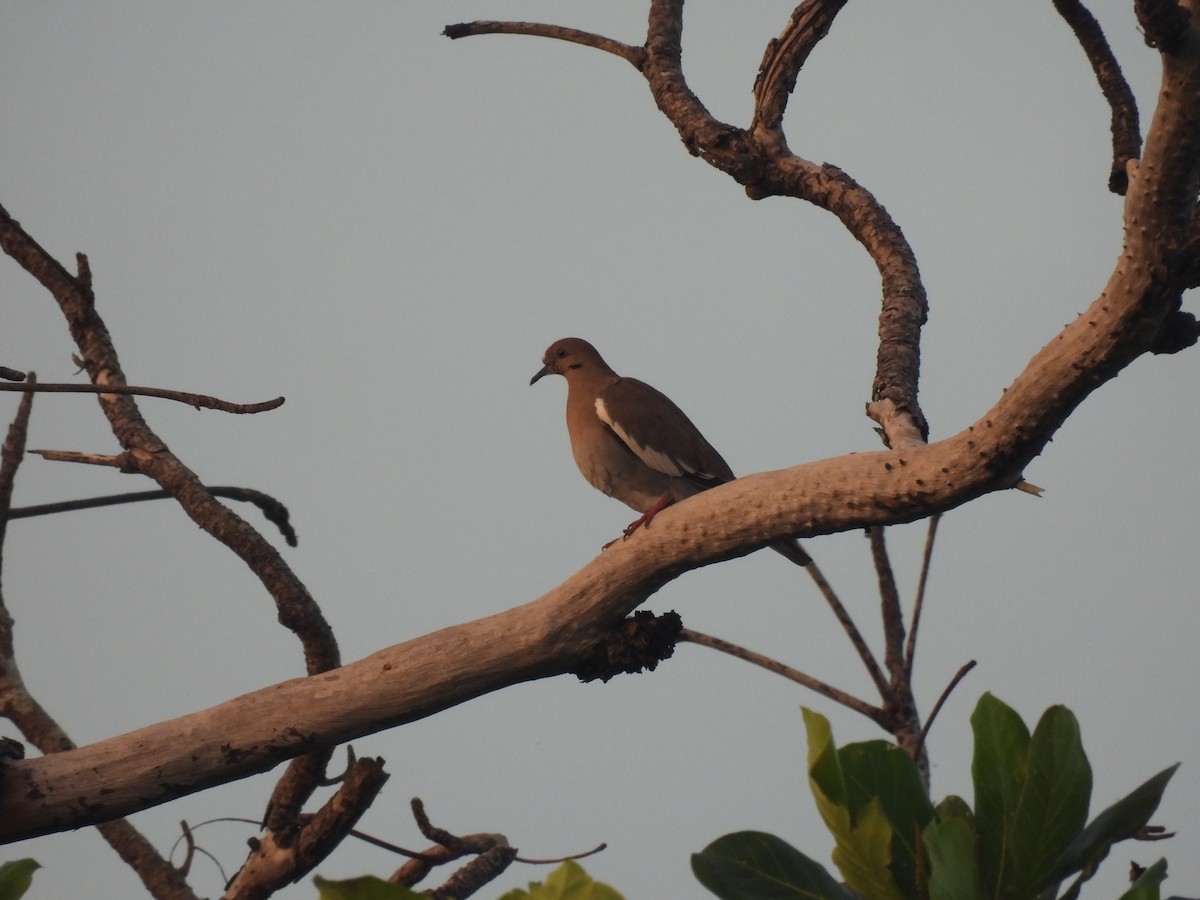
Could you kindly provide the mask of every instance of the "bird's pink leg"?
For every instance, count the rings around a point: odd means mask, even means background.
[[[674,498],[670,493],[666,493],[659,498],[645,511],[641,517],[629,525],[624,531],[624,537],[627,538],[640,527],[649,527],[654,517],[660,512],[674,502]]]
[[[669,493],[665,493],[646,509],[641,516],[624,529],[622,538],[613,540],[604,545],[604,550],[619,540],[627,540],[638,528],[650,526],[651,522],[656,515],[674,502],[674,497]]]

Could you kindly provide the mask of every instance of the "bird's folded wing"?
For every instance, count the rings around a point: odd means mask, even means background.
[[[681,477],[709,486],[733,480],[734,476],[728,465],[688,418],[670,399],[652,387],[635,379],[621,378],[599,392],[595,402],[596,414],[645,465],[669,477]]]

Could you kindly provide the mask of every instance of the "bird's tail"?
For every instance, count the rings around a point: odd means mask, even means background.
[[[798,541],[794,540],[785,540],[770,545],[771,548],[785,557],[795,564],[803,567],[808,565],[812,562],[811,558],[803,549]]]

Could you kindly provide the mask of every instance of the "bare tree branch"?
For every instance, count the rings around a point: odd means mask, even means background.
[[[881,709],[811,676],[764,655],[716,637],[684,628],[679,639],[711,648],[751,663],[795,682],[864,716],[878,724],[882,724],[883,714]]]
[[[894,690],[905,682],[905,675],[902,650],[905,637],[905,632],[899,594],[890,560],[887,551],[884,530],[881,526],[867,529],[867,536],[869,540],[879,588],[885,645],[885,666],[890,677],[890,688]]]
[[[914,255],[898,226],[872,194],[835,166],[814,164],[789,153],[779,128],[787,96],[808,53],[829,27],[845,0],[810,0],[797,9],[782,36],[767,49],[756,85],[756,116],[749,131],[716,120],[687,85],[682,69],[683,0],[652,0],[646,44],[637,66],[649,83],[655,102],[676,128],[688,151],[741,182],[750,197],[793,196],[833,212],[870,254],[880,271],[883,287],[879,348],[869,414],[881,425],[886,444],[898,448],[924,443],[929,429],[917,400],[920,330],[927,317],[926,296]],[[490,34],[503,24],[513,33],[549,34],[550,26],[487,22],[478,24]],[[476,33],[472,25],[452,25],[454,38]]]
[[[929,445],[892,439],[889,450],[847,456],[745,477],[674,505],[631,540],[619,543],[544,597],[510,611],[414,639],[338,669],[260,690],[209,709],[65,753],[10,763],[0,790],[0,840],[9,841],[87,824],[269,769],[283,759],[418,719],[507,685],[568,672],[598,638],[659,588],[688,570],[750,552],[782,538],[812,536],[925,518],[1013,484],[1080,403],[1156,343],[1178,307],[1180,289],[1193,273],[1177,256],[1193,233],[1200,144],[1200,56],[1194,25],[1187,19],[1185,38],[1163,47],[1163,87],[1140,161],[1129,161],[1124,250],[1101,297],[1035,355],[997,403],[966,430]],[[807,190],[828,208],[838,207],[884,271],[884,295],[902,319],[893,342],[908,329],[910,371],[911,383],[913,423],[922,421],[915,405],[916,337],[924,311],[924,292],[899,231],[875,234],[889,219],[869,194],[858,193],[832,169],[760,148],[747,133],[713,120],[683,80],[678,61],[682,0],[654,0],[644,71],[656,99],[694,152],[746,184],[752,196]],[[92,295],[84,264],[74,280],[43,253],[30,254],[2,215],[0,242],[66,300],[61,300],[95,383],[107,384],[114,373],[88,314]],[[158,450],[120,404],[133,401],[100,395],[122,444],[154,457]],[[1160,9],[1163,4],[1140,0],[1139,9]]]
[[[814,561],[804,569],[811,577],[850,640],[859,657],[881,696],[885,696],[888,688],[888,680],[878,663],[865,639],[842,602],[817,565]]]
[[[1113,159],[1108,182],[1111,192],[1123,195],[1128,187],[1126,163],[1140,155],[1141,138],[1136,101],[1131,90],[1098,22],[1080,0],[1053,0],[1055,8],[1071,28],[1088,58],[1103,94],[1111,109],[1111,123]]]
[[[0,391],[52,393],[83,393],[145,396],[173,400],[198,408],[207,408],[235,414],[252,414],[276,409],[285,403],[285,398],[279,397],[272,400],[248,404],[235,404],[210,396],[166,389],[123,385],[100,385],[63,383],[13,384],[0,382]]]
[[[782,130],[782,121],[788,99],[793,90],[801,68],[814,48],[827,34],[834,18],[845,4],[847,0],[807,0],[795,9],[788,24],[779,37],[769,41],[754,84],[755,112],[749,131],[763,143],[786,150],[786,143]]]
[[[441,865],[472,854],[475,858],[457,871],[440,886],[424,892],[436,900],[458,900],[472,895],[503,872],[517,857],[517,850],[511,846],[504,834],[484,833],[459,836],[432,825],[419,798],[412,798],[411,805],[414,817],[423,835],[437,845],[412,859],[391,876],[389,882],[411,887],[423,879],[435,865]]]
[[[545,37],[583,45],[614,54],[624,59],[640,70],[644,62],[645,52],[643,48],[625,44],[603,36],[567,27],[540,23],[508,21],[476,21],[446,26],[442,34],[452,39],[485,34],[512,34]]]
[[[927,720],[919,735],[916,747],[918,752],[923,752],[928,734],[933,724],[949,696],[962,679],[977,665],[976,660],[971,660],[959,669],[939,697],[931,711]]]
[[[930,516],[921,567],[904,656],[906,676],[910,684],[913,669],[917,636],[922,614],[927,581],[931,565],[932,554],[938,526],[941,515]]]
[[[251,842],[251,852],[247,861],[226,887],[224,900],[264,900],[283,887],[300,879],[328,857],[341,842],[380,792],[389,776],[383,771],[383,759],[359,759],[353,766],[338,790],[315,815],[305,818],[303,825],[287,842],[280,842],[280,833],[272,831]]]
[[[24,453],[33,400],[32,394],[26,394],[21,398],[16,416],[10,426],[0,454],[0,569],[2,569],[2,556],[7,524],[10,517],[11,499],[16,474],[24,457]],[[36,380],[34,373],[29,373],[30,379]],[[10,644],[5,650],[10,654],[12,649]],[[0,597],[0,607],[2,607],[2,597]]]
[[[254,528],[213,498],[196,477],[156,436],[143,419],[133,398],[105,390],[97,398],[131,464],[170,493],[194,521],[241,557],[261,580],[277,603],[281,622],[300,636],[310,674],[337,666],[339,659],[334,636],[311,595],[274,549]],[[73,276],[20,227],[7,211],[0,207],[0,247],[40,282],[54,296],[66,318],[92,382],[105,388],[126,384],[109,332],[96,309],[85,256],[79,254],[79,277]]]
[[[15,657],[14,622],[0,592],[0,714],[14,723],[24,737],[46,755],[74,749],[75,745],[61,727],[29,692],[21,675]],[[140,878],[152,896],[161,900],[195,900],[195,896],[187,886],[182,872],[173,866],[126,820],[118,819],[98,825],[101,835]],[[22,398],[0,454],[0,549],[3,545],[13,482],[22,459],[34,394],[26,393]],[[36,380],[32,372],[28,378]]]
[[[311,595],[268,541],[228,507],[217,501],[191,470],[176,457],[147,425],[132,397],[106,390],[96,396],[132,468],[154,480],[172,495],[192,520],[239,556],[259,578],[276,603],[279,621],[300,638],[309,674],[330,670],[341,662],[334,634]],[[0,206],[0,247],[48,290],[59,305],[92,383],[107,387],[127,384],[108,330],[95,307],[90,268],[85,254],[77,254],[77,276],[73,276],[14,221],[5,209]],[[270,807],[272,828],[294,827],[302,804],[320,782],[330,749],[322,748],[313,760],[293,762],[283,774]]]
[[[1143,30],[1147,45],[1158,49],[1165,54],[1173,54],[1181,50],[1189,32],[1190,13],[1175,0],[1135,0],[1134,7],[1138,21]]]
[[[160,499],[173,499],[165,490],[149,490],[86,498],[20,507],[10,509],[7,518],[11,520]],[[289,546],[297,546],[298,540],[290,521],[290,515],[286,506],[266,493],[252,489],[233,486],[207,486],[208,491],[217,497],[252,503],[258,507],[265,517],[279,529]]]

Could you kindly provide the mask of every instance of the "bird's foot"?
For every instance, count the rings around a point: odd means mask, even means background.
[[[649,525],[650,518],[644,515],[621,531],[623,536],[614,539],[604,544],[601,550],[606,550],[613,545],[626,540],[640,527]]]
[[[604,545],[603,549],[607,549],[617,542],[626,540],[640,528],[648,528],[656,515],[674,502],[674,497],[668,493],[657,499],[650,507],[646,509],[640,517],[625,528],[622,533],[622,537],[613,540]]]

